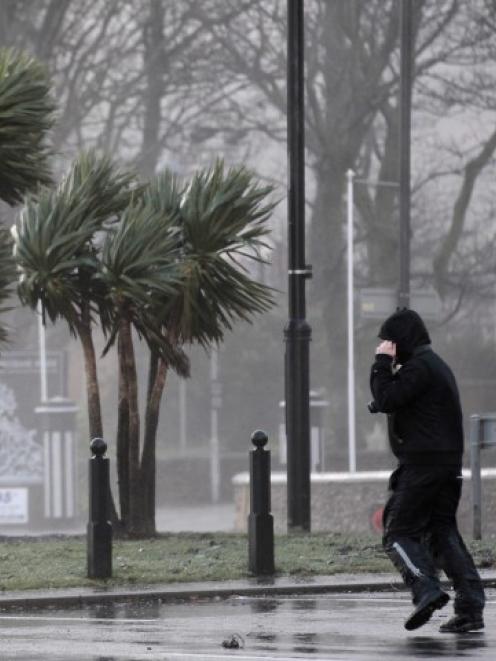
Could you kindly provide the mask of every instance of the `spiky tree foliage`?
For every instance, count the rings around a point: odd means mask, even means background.
[[[275,204],[266,200],[272,190],[271,186],[260,187],[255,181],[253,173],[242,167],[231,168],[226,173],[220,160],[213,168],[199,172],[193,179],[181,208],[183,239],[183,258],[182,267],[184,279],[183,291],[177,302],[179,313],[175,314],[179,321],[178,336],[185,342],[198,342],[206,347],[222,340],[226,330],[231,330],[235,320],[249,321],[253,315],[267,311],[273,303],[270,289],[252,278],[244,265],[248,260],[263,261],[259,251],[267,246],[264,239],[269,232],[265,224],[273,210]]]
[[[4,228],[0,228],[0,313],[6,311],[5,303],[12,292],[12,286],[15,276],[15,266],[12,254],[12,241],[9,232]],[[4,342],[7,338],[7,330],[0,324],[0,344]]]
[[[181,352],[177,352],[162,331],[162,319],[165,311],[175,299],[182,283],[179,262],[179,233],[172,217],[148,204],[139,202],[125,209],[117,226],[109,228],[106,234],[101,253],[101,270],[97,279],[104,285],[112,317],[112,331],[106,350],[112,345],[124,321],[135,328],[139,335],[180,373],[188,373],[187,363]]]
[[[118,447],[122,449],[120,456],[120,484],[122,509],[130,535],[145,535],[155,533],[155,453],[160,404],[168,372],[171,368],[182,374],[176,358],[183,356],[184,345],[198,342],[206,348],[221,340],[237,319],[249,320],[256,314],[268,310],[272,304],[271,290],[250,277],[245,265],[249,259],[259,260],[267,231],[266,222],[274,206],[266,200],[272,188],[258,186],[252,173],[243,168],[234,168],[226,172],[221,161],[213,168],[199,172],[188,187],[182,187],[174,175],[166,170],[151,182],[143,197],[143,203],[156,212],[152,222],[149,210],[144,214],[150,226],[150,237],[135,220],[139,217],[132,210],[108,243],[114,263],[132,265],[133,278],[122,279],[114,290],[127,314],[120,314],[119,341],[120,370]],[[137,407],[136,373],[129,323],[147,338],[150,349],[150,366],[144,425],[140,425]],[[153,323],[145,322],[148,333],[137,325],[136,318],[142,321],[150,316]],[[156,244],[160,235],[166,245],[162,251]],[[138,295],[134,294],[135,286],[145,287]],[[143,444],[137,441],[143,426]],[[109,268],[104,258],[105,269],[115,272],[115,266]],[[128,223],[132,232],[124,230]],[[169,263],[163,258],[167,251]],[[163,348],[157,340],[158,332]]]
[[[17,229],[16,256],[21,273],[18,291],[22,302],[35,309],[41,301],[44,313],[54,322],[61,317],[66,321],[72,334],[79,337],[83,347],[87,380],[90,433],[92,437],[103,435],[95,352],[92,334],[93,319],[97,316],[105,332],[110,328],[110,313],[102,281],[96,277],[100,267],[98,257],[100,234],[111,221],[128,206],[135,191],[133,175],[121,171],[107,156],[100,157],[92,151],[80,155],[74,162],[67,176],[55,190],[42,189],[35,198],[29,198],[21,213]]]
[[[162,215],[167,231],[173,227],[179,228],[181,213],[180,209],[185,191],[186,187],[173,172],[166,168],[150,180],[144,190],[142,196],[144,203],[151,207],[158,213]]]
[[[120,173],[108,159],[99,159],[92,153],[80,156],[66,178],[55,191],[42,190],[36,200],[29,199],[21,215],[17,233],[16,247],[21,276],[19,291],[22,301],[34,308],[40,300],[47,315],[53,322],[62,317],[83,345],[87,375],[90,434],[103,435],[92,325],[97,319],[108,338],[106,352],[116,343],[119,363],[119,398],[117,443],[119,492],[123,530],[132,535],[149,535],[155,533],[155,453],[159,408],[169,369],[187,377],[190,367],[184,348],[187,343],[199,342],[206,348],[219,341],[237,319],[248,320],[272,305],[271,290],[253,280],[244,265],[248,259],[258,260],[267,230],[265,224],[274,206],[266,200],[272,189],[256,185],[253,175],[241,167],[225,172],[222,163],[195,176],[186,188],[167,170],[145,187],[134,186],[132,176]],[[149,345],[150,353],[149,383],[144,425],[140,424],[137,371],[132,330]]]
[[[109,231],[103,244],[101,278],[104,282],[111,302],[114,326],[109,345],[118,337],[119,384],[119,403],[117,441],[117,464],[119,480],[119,497],[121,517],[129,534],[154,534],[154,501],[152,508],[153,525],[149,525],[150,517],[143,502],[147,481],[154,480],[155,466],[153,449],[153,471],[148,466],[149,447],[141,447],[141,428],[138,401],[138,379],[132,333],[132,327],[147,341],[151,353],[185,377],[189,374],[189,363],[184,351],[173,342],[161,324],[164,312],[176,297],[181,287],[178,234],[175,213],[168,213],[164,197],[153,206],[150,202],[155,190],[150,189],[141,203],[129,207],[123,214],[119,225]]]
[[[136,407],[132,389],[126,384],[126,377],[133,371],[124,367],[132,353],[124,348],[131,338],[125,329],[119,333],[119,407],[117,441],[120,502],[123,519],[129,523],[128,530],[133,534],[150,535],[155,534],[155,490],[156,468],[156,443],[160,406],[168,369],[172,368],[183,377],[187,375],[189,367],[181,344],[176,341],[176,334],[163,324],[166,319],[170,322],[172,309],[181,289],[180,271],[179,266],[182,253],[182,233],[180,208],[185,188],[173,173],[166,169],[151,180],[142,197],[142,203],[155,214],[153,224],[158,220],[159,224],[151,234],[161,235],[168,244],[167,252],[170,266],[164,264],[165,272],[174,280],[175,290],[168,293],[153,287],[157,294],[147,311],[147,318],[153,321],[149,329],[160,341],[155,343],[148,332],[147,339],[150,350],[148,387],[144,420],[142,424],[129,423],[132,417],[131,409]],[[142,446],[136,439],[136,431],[141,426],[143,439]],[[134,454],[133,469],[129,467]],[[138,485],[132,490],[131,482]]]
[[[26,193],[34,190],[41,184],[49,184],[51,180],[48,162],[49,152],[46,141],[46,135],[53,123],[55,105],[50,95],[50,85],[44,69],[40,63],[24,54],[0,48],[0,199],[10,205],[14,205],[20,202]],[[6,309],[1,306],[10,293],[9,286],[15,275],[13,268],[11,238],[5,229],[0,228],[0,313]],[[6,329],[0,325],[0,341],[6,340]]]
[[[46,135],[53,124],[55,105],[50,95],[50,84],[43,65],[27,55],[3,48],[0,52],[0,198],[10,205],[19,203],[27,192],[34,191],[39,184],[49,184],[51,179],[48,161],[49,157],[49,149],[46,142]]]

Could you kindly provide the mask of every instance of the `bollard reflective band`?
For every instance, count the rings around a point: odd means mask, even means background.
[[[397,552],[400,556],[412,574],[413,574],[417,577],[422,577],[423,575],[420,569],[415,566],[403,548],[396,541],[392,546]]]

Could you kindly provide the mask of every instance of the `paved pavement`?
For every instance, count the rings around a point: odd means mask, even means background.
[[[408,595],[403,591],[396,575],[341,575],[301,579],[285,577],[272,580],[252,580],[216,583],[180,584],[117,590],[100,589],[35,591],[20,593],[3,593],[0,598],[0,657],[2,661],[142,661],[217,661],[228,657],[242,661],[308,659],[319,661],[335,661],[406,659],[494,659],[496,644],[496,571],[482,571],[487,588],[486,629],[482,632],[456,636],[438,633],[438,627],[451,613],[451,606],[436,614],[425,627],[410,633],[404,630],[403,621],[411,609]],[[240,645],[236,650],[223,648],[224,643]]]
[[[397,574],[377,574],[357,573],[355,574],[337,574],[330,576],[296,577],[254,578],[241,580],[217,582],[177,583],[126,586],[121,588],[108,588],[104,586],[93,588],[79,588],[44,590],[4,591],[0,593],[0,610],[16,608],[69,607],[120,602],[131,602],[153,600],[168,602],[184,599],[197,599],[226,598],[232,596],[257,596],[274,597],[288,595],[324,594],[345,592],[352,593],[370,591],[377,592],[392,591],[403,591],[403,585]],[[481,570],[481,576],[486,587],[496,588],[496,570]]]

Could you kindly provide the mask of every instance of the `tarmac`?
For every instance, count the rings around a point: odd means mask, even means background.
[[[452,615],[452,602],[419,630],[407,632],[402,625],[411,608],[410,597],[393,574],[338,575],[299,579],[288,577],[218,583],[173,584],[105,590],[96,589],[33,591],[26,593],[4,593],[0,601],[0,658],[4,661],[222,661],[227,658],[242,661],[379,661],[453,659],[493,660],[496,647],[496,589],[496,572],[483,571],[487,599],[484,630],[458,635],[439,633],[439,626]]]

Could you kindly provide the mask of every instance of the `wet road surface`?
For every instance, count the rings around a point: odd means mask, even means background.
[[[117,604],[62,610],[57,609],[0,613],[0,658],[4,661],[16,660],[85,661],[170,661],[216,661],[228,658],[245,661],[293,659],[336,660],[455,659],[496,659],[496,590],[487,590],[488,603],[485,613],[486,629],[482,632],[462,635],[440,634],[437,627],[451,615],[451,603],[442,611],[436,613],[428,624],[414,632],[405,632],[402,622],[411,610],[408,596],[402,592],[263,597],[233,597],[223,600],[199,600],[176,603]],[[222,642],[234,638],[242,646],[238,649],[223,649]]]

